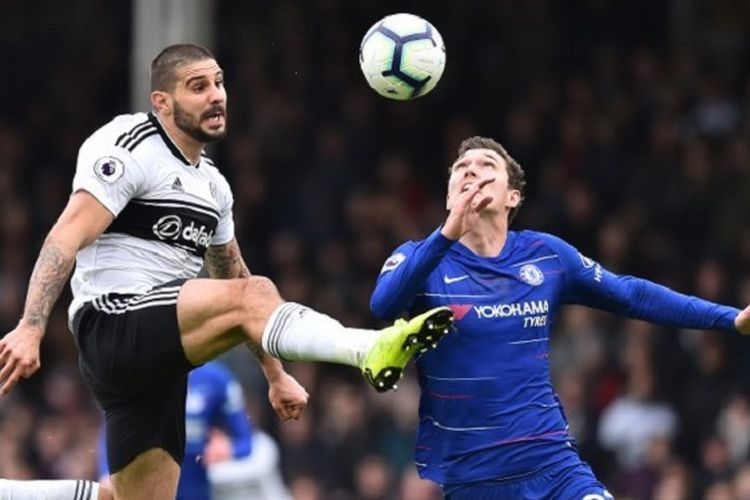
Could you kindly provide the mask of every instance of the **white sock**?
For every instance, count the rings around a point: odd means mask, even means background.
[[[344,327],[340,322],[305,306],[291,302],[287,302],[280,305],[272,314],[267,323],[262,336],[262,348],[277,358],[293,361],[321,361],[360,367],[362,360],[377,338],[379,331]]]
[[[93,481],[83,480],[39,480],[25,481],[0,479],[0,500],[97,500],[99,491],[99,484]]]

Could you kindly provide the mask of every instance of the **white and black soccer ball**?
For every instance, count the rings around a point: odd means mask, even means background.
[[[405,12],[388,16],[377,22],[368,30],[361,43],[359,56],[360,66],[369,85],[382,96],[397,100],[409,100],[425,95],[434,88],[442,76],[446,59],[445,45],[439,32],[426,19]]]

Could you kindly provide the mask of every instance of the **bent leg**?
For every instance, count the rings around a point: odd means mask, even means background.
[[[121,470],[110,476],[113,492],[117,500],[138,500],[175,499],[180,472],[180,468],[171,455],[161,448],[152,448],[140,454]]]
[[[257,345],[261,344],[262,333],[268,319],[276,308],[282,304],[282,300],[272,282],[266,278],[254,276],[247,278],[225,280],[205,279],[188,280],[181,288],[177,302],[178,321],[182,344],[187,358],[192,364],[197,365],[204,363],[235,346],[249,341]]]
[[[249,278],[226,280],[201,279],[191,280],[182,285],[177,301],[178,322],[182,344],[187,360],[194,365],[204,363],[238,344],[248,342],[279,358],[290,360],[321,361],[349,365],[363,370],[369,383],[380,391],[390,390],[400,378],[407,363],[419,353],[436,346],[438,340],[448,333],[452,324],[452,313],[447,307],[435,308],[405,322],[398,322],[393,326],[380,331],[346,328],[336,320],[302,305],[282,301],[274,284],[266,278],[254,276]]]
[[[181,339],[186,358],[194,365],[204,363],[236,345],[249,342],[255,346],[263,346],[266,351],[277,357],[290,360],[305,360],[331,362],[359,367],[363,358],[378,336],[378,331],[346,328],[334,319],[298,304],[283,302],[274,284],[268,278],[254,276],[247,278],[226,280],[200,279],[187,281],[181,288],[177,301],[178,320]],[[273,350],[269,350],[262,342],[267,333],[274,335]]]

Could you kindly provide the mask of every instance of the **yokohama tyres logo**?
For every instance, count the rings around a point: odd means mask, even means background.
[[[496,304],[490,305],[474,306],[474,310],[479,318],[501,318],[522,316],[535,315],[541,315],[549,313],[549,304],[547,300],[540,300],[538,301],[529,301],[507,304]]]

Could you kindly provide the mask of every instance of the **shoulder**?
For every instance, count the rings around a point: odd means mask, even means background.
[[[581,260],[585,259],[575,247],[560,237],[549,233],[525,230],[517,232],[515,246],[518,250],[518,254],[519,258],[537,258],[554,256],[566,267],[577,264]]]
[[[116,116],[109,122],[102,126],[94,132],[84,141],[81,150],[88,149],[97,149],[101,150],[118,149],[128,149],[134,143],[143,139],[141,138],[157,131],[150,121],[147,114],[143,113],[136,113],[134,114],[125,114]]]
[[[509,231],[509,239],[512,243],[512,252],[521,257],[525,258],[530,251],[535,252],[545,249],[555,251],[560,244],[564,242],[557,236],[544,232],[529,230],[523,230],[519,231]]]
[[[528,239],[527,245],[537,244],[540,248],[545,248],[554,253],[566,269],[579,269],[583,268],[587,269],[593,267],[596,263],[591,259],[582,254],[577,248],[562,238],[552,234],[548,233],[532,231],[523,231]]]
[[[412,241],[414,240],[409,240],[402,243],[392,251],[391,258],[398,256],[402,257],[413,252],[416,247],[424,242],[426,240]]]
[[[228,181],[214,161],[209,156],[204,153],[201,156],[200,168],[204,170],[210,179],[214,182],[221,193],[227,194],[231,195],[231,187]]]
[[[78,168],[86,168],[90,165],[94,165],[95,171],[100,168],[105,169],[109,167],[109,171],[104,171],[105,176],[110,171],[126,171],[132,174],[134,166],[139,171],[140,162],[138,157],[134,155],[130,145],[140,143],[144,138],[158,132],[150,130],[151,124],[146,113],[137,113],[135,114],[119,115],[92,133],[81,145],[78,155]]]
[[[532,245],[539,246],[543,246],[555,250],[561,247],[572,247],[569,243],[557,236],[550,233],[528,230],[524,230],[516,232],[518,243],[524,246],[528,246]]]

